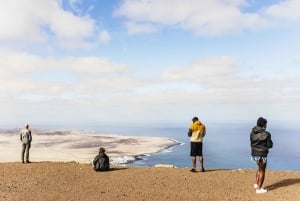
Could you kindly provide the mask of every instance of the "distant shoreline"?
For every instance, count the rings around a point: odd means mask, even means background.
[[[62,136],[65,131],[73,134],[92,135],[104,134],[107,137],[118,137],[115,133],[120,133],[133,143],[136,136],[157,136],[176,140],[182,144],[168,148],[168,146],[164,146],[149,154],[144,151],[149,147],[143,147],[141,152],[137,154],[135,158],[133,154],[125,154],[121,156],[116,146],[125,142],[122,138],[116,143],[100,143],[96,140],[87,143],[79,142],[72,145],[76,151],[86,149],[87,153],[84,157],[80,155],[71,156],[72,152],[66,153],[62,160],[60,157],[44,158],[40,161],[77,161],[81,162],[85,158],[85,163],[90,163],[93,158],[97,153],[100,145],[104,146],[108,145],[107,152],[111,157],[113,163],[134,166],[152,166],[157,163],[162,163],[173,164],[179,167],[190,167],[191,163],[189,155],[189,140],[186,134],[186,128],[172,128],[167,127],[157,128],[144,128],[136,127],[132,128],[122,127],[115,128],[105,127],[82,127],[82,130],[69,128],[68,131],[62,127],[52,127],[46,126],[41,130],[47,137],[47,132],[58,132],[57,136]],[[250,149],[248,135],[248,127],[242,126],[238,124],[234,124],[230,126],[220,127],[211,125],[204,143],[205,165],[207,167],[223,169],[256,168],[256,164],[250,160]],[[272,137],[275,143],[274,148],[269,152],[267,169],[289,171],[299,171],[300,163],[297,159],[299,155],[299,150],[297,144],[298,135],[299,131],[289,132],[284,132],[285,130],[278,126],[272,130]],[[16,162],[20,161],[19,155],[21,147],[18,135],[12,141],[5,153],[0,152],[0,161],[5,163],[3,155],[12,155]],[[59,152],[53,145],[52,141],[57,143],[60,137],[56,139],[45,141],[38,147],[36,143],[35,131],[33,130],[34,143],[32,147],[32,157],[43,147],[52,155],[56,151],[58,155],[64,154]],[[8,131],[6,136],[13,135],[19,133],[20,128],[12,129],[0,129],[0,132],[4,130]],[[0,133],[0,150],[2,146],[7,146],[7,142],[2,141],[2,136]],[[283,138],[280,137],[283,132],[287,137]],[[60,143],[59,146],[64,146],[67,144]],[[232,143],[233,138],[237,143]],[[113,138],[102,138],[110,140]],[[219,132],[223,132],[222,137]],[[119,154],[119,158],[114,156]],[[277,142],[280,142],[277,147]],[[71,148],[67,147],[68,151]],[[13,161],[9,158],[8,160]]]
[[[111,164],[128,164],[148,154],[157,153],[170,148],[179,144],[176,140],[162,137],[123,136],[119,135],[94,133],[91,134],[87,133],[75,133],[71,131],[64,131],[32,130],[32,134],[33,138],[32,147],[30,151],[30,160],[35,161],[55,161],[53,162],[75,161],[81,163],[90,163],[98,152],[99,147],[104,147],[111,160]],[[21,145],[19,138],[19,129],[0,129],[0,144],[2,145],[0,148],[0,162],[14,162],[19,161]]]

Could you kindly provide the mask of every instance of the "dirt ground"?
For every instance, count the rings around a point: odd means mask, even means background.
[[[265,194],[256,194],[253,187],[255,176],[255,170],[222,170],[208,169],[205,173],[200,172],[192,173],[186,168],[126,167],[112,167],[111,171],[105,172],[95,172],[89,164],[66,163],[42,162],[38,163],[23,164],[21,163],[0,163],[0,201],[7,201],[93,201],[97,200],[114,201],[126,200],[127,201],[164,201],[168,200],[177,201],[191,201],[193,200],[204,201],[295,201],[300,200],[300,172],[276,171],[267,170],[264,186],[269,191]]]

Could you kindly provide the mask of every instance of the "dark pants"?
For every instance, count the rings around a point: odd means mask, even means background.
[[[191,143],[191,147],[190,156],[203,156],[202,151],[203,147],[203,143],[201,142],[191,142],[190,145]]]
[[[22,143],[22,147],[21,158],[22,162],[26,161],[27,163],[29,160],[29,150],[31,146],[31,144],[29,143]],[[25,161],[24,158],[24,153],[25,155]]]

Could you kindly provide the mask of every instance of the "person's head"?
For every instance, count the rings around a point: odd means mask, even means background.
[[[99,154],[104,153],[105,153],[105,150],[102,146],[99,150]]]
[[[193,117],[192,121],[194,122],[199,121],[198,117]]]
[[[262,117],[261,117],[259,118],[258,118],[257,122],[257,126],[264,128],[266,128],[267,124],[267,120]]]
[[[29,124],[26,123],[24,126],[24,128],[28,129],[29,128]]]

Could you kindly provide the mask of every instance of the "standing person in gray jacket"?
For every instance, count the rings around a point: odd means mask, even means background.
[[[257,164],[258,165],[258,169],[256,173],[256,182],[254,185],[255,190],[256,188],[256,193],[265,193],[268,191],[262,187],[264,181],[265,175],[265,171],[267,163],[267,157],[269,150],[269,149],[273,147],[273,143],[271,139],[271,134],[267,131],[266,130],[267,124],[267,120],[261,117],[257,120],[257,125],[252,128],[252,131],[250,135],[251,148],[251,152],[252,158]]]
[[[20,139],[22,143],[22,148],[21,157],[22,163],[30,163],[29,158],[29,152],[31,145],[32,138],[31,131],[28,124],[25,124],[24,128],[20,131]],[[25,159],[24,161],[24,157],[25,155]]]

